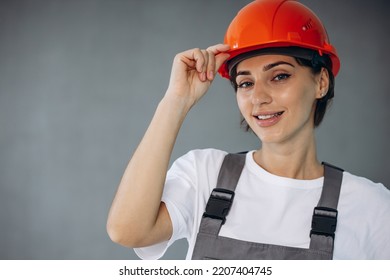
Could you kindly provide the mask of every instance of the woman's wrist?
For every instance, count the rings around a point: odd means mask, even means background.
[[[167,90],[167,92],[163,98],[160,102],[159,106],[161,106],[165,108],[170,114],[172,113],[176,115],[180,116],[184,118],[191,109],[194,104],[195,103],[187,98],[187,97],[175,95],[176,94],[170,94]]]

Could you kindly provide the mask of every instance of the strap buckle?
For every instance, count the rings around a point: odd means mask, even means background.
[[[313,213],[312,224],[312,228],[310,232],[310,236],[313,234],[319,235],[330,236],[334,239],[337,222],[337,219],[338,211],[334,209],[326,207],[315,207]]]
[[[227,214],[228,214],[232,204],[234,197],[234,192],[230,190],[219,188],[215,188],[212,192],[208,201],[205,212],[204,211],[203,217],[207,217],[215,219],[219,219],[222,220],[222,224],[224,224],[226,219]]]

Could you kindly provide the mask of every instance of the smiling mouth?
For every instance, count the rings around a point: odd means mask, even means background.
[[[278,112],[273,114],[267,114],[255,116],[260,120],[266,120],[281,116],[284,112],[283,110],[282,112]]]

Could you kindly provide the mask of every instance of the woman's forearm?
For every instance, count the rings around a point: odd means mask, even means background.
[[[169,218],[165,215],[159,217],[162,192],[171,155],[179,130],[189,110],[189,106],[183,101],[178,98],[171,98],[168,94],[159,104],[152,120],[145,134],[138,147],[134,153],[127,167],[120,183],[110,211],[107,226],[108,231],[110,236],[114,241],[126,246],[132,247],[143,246],[143,244],[154,243],[163,240],[147,240],[150,239],[168,239],[171,234],[171,227]],[[159,218],[164,219],[159,221]]]

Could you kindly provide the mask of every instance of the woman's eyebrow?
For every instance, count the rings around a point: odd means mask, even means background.
[[[251,72],[249,71],[239,71],[236,75],[236,76],[243,75],[251,75]]]
[[[292,64],[288,62],[284,61],[279,61],[277,62],[268,64],[263,67],[263,70],[264,72],[269,70],[277,66],[285,64],[295,68],[296,67]],[[241,71],[237,72],[236,77],[240,75],[251,75],[251,72],[246,70]]]
[[[295,68],[296,67],[292,64],[285,61],[277,61],[279,62],[272,63],[264,66],[263,69],[264,72],[269,70],[277,66],[285,64]]]

